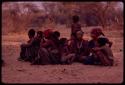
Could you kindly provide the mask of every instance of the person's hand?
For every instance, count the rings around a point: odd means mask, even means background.
[[[101,49],[97,47],[96,47],[91,49],[94,51],[97,51]]]
[[[109,47],[112,47],[113,42],[109,41],[108,44],[109,42]]]

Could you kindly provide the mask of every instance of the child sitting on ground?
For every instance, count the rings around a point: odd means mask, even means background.
[[[60,44],[59,48],[61,49],[59,49],[61,56],[61,64],[71,64],[72,63],[75,56],[75,53],[70,53],[69,47],[68,44],[68,40],[65,38],[61,38],[60,40]]]
[[[98,41],[99,47],[93,48],[93,52],[94,50],[95,52],[97,55],[97,56],[100,60],[102,65],[111,66],[113,65],[113,60],[114,62],[113,58],[113,54],[111,48],[105,44],[108,42],[107,38],[103,37],[105,36],[100,36],[97,41]]]
[[[104,36],[100,36],[97,40],[98,47],[91,48],[93,49],[91,50],[93,54],[90,59],[90,56],[88,59],[87,57],[85,61],[84,59],[84,63],[87,64],[97,64],[107,66],[112,66],[114,62],[113,58],[113,54],[111,48],[105,44],[108,42],[106,37]],[[92,61],[94,62],[89,62]]]
[[[19,56],[18,60],[24,60],[26,57],[26,47],[24,45],[26,44],[21,44],[20,49],[21,47],[20,58]],[[27,43],[30,43],[34,38],[35,34],[35,30],[34,29],[30,29],[28,32],[29,41],[28,39]]]
[[[38,51],[38,54],[33,63],[31,64],[34,65],[42,65],[51,64],[52,63],[49,57],[49,53],[48,50],[51,45],[52,45],[52,41],[50,39],[51,34],[53,33],[52,30],[48,29],[43,32],[44,34],[44,38],[42,41],[41,39],[40,48]]]
[[[38,54],[38,51],[40,47],[40,43],[43,38],[43,32],[42,31],[38,31],[36,36],[31,42],[30,44],[29,42],[29,47],[25,50],[27,50],[27,58],[31,63],[34,62],[34,61]]]
[[[70,51],[73,53],[75,53],[75,57],[74,61],[83,62],[84,57],[89,55],[88,42],[88,41],[83,39],[83,34],[85,33],[81,31],[77,31],[76,36],[76,41],[75,42],[71,42],[70,47]]]
[[[39,64],[43,65],[50,64],[59,64],[60,60],[60,57],[58,49],[59,44],[59,40],[60,34],[58,31],[53,32],[53,31],[48,30],[46,31],[45,32],[45,36],[46,40],[43,42],[41,42],[40,48],[38,52],[38,55],[34,62],[31,64]]]

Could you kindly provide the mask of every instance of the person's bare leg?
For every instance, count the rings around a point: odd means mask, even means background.
[[[112,64],[112,62],[108,59],[107,58],[101,51],[99,51],[95,54],[97,54],[97,56],[100,60],[102,65],[109,66],[113,65]]]
[[[68,55],[70,56],[69,60],[71,64],[73,62],[75,58],[75,54],[73,53]]]

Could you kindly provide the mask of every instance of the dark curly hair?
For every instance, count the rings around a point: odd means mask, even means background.
[[[29,37],[34,37],[35,35],[35,30],[34,29],[30,29],[28,32]]]
[[[98,40],[97,41],[100,46],[102,46],[106,45],[107,41],[108,42],[107,38],[98,38]]]

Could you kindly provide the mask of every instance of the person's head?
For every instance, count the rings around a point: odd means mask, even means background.
[[[72,17],[73,23],[75,23],[79,22],[79,16],[75,15]]]
[[[51,29],[48,29],[43,32],[46,39],[49,39],[51,37],[52,33],[53,33]]]
[[[29,38],[33,38],[35,35],[35,30],[34,29],[30,29],[28,32],[28,34]]]
[[[56,31],[55,30],[54,35],[57,39],[58,38],[60,37],[60,32]]]
[[[37,33],[37,37],[42,38],[43,38],[43,32],[42,31],[38,31]]]
[[[103,37],[99,37],[97,40],[99,46],[103,46],[106,45],[107,41],[107,38]]]
[[[91,35],[92,39],[97,39],[100,35],[104,35],[101,29],[99,28],[94,28],[93,30],[92,28]]]
[[[76,34],[77,39],[82,39],[84,32],[80,31],[77,31]]]
[[[67,38],[61,38],[60,41],[60,45],[64,45],[69,43],[68,42]]]

